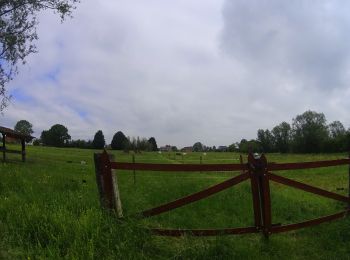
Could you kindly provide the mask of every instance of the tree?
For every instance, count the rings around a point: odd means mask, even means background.
[[[93,148],[92,142],[91,140],[85,141],[87,140],[76,139],[78,140],[72,140],[67,144],[65,145],[69,147],[70,147],[86,149],[90,149]]]
[[[25,135],[30,135],[34,132],[32,128],[33,127],[31,123],[26,120],[22,120],[18,121],[14,127],[14,130],[21,133]]]
[[[131,137],[133,138],[131,140],[129,136],[127,139],[128,139],[128,142],[129,146],[128,144],[129,149],[135,151],[137,150],[137,146],[135,137]]]
[[[328,136],[328,132],[327,128],[325,115],[323,113],[319,113],[309,110],[300,115],[293,119],[292,130],[293,147],[296,152],[310,153],[321,152],[324,147],[325,141],[327,141]]]
[[[111,148],[117,150],[121,150],[125,149],[125,148],[127,144],[128,140],[124,134],[120,131],[119,131],[113,136],[111,144]]]
[[[269,130],[267,129],[264,131],[263,129],[259,129],[257,133],[257,141],[260,142],[261,147],[263,152],[272,152],[274,149],[274,140],[273,136]]]
[[[41,140],[43,144],[49,146],[62,147],[66,145],[71,138],[71,137],[68,133],[68,129],[64,126],[60,124],[55,124],[48,130],[46,130],[42,131],[41,136]]]
[[[238,150],[238,145],[239,147],[238,143],[232,143],[232,144],[228,146],[228,151],[231,152],[237,152]]]
[[[96,132],[93,140],[92,145],[94,149],[103,149],[105,145],[105,140],[102,130],[100,130]]]
[[[33,145],[35,146],[39,146],[41,144],[41,140],[36,138],[35,140],[34,138]]]
[[[329,138],[326,144],[326,146],[325,150],[328,152],[342,152],[347,151],[348,147],[347,140],[347,133],[344,126],[343,125],[340,121],[334,121],[328,125],[329,134]]]
[[[349,152],[350,152],[350,128],[349,128],[346,133],[346,141],[345,139],[346,149],[345,150]]]
[[[239,144],[238,147],[239,151],[244,153],[255,152],[261,152],[262,149],[261,146],[260,142],[257,141],[252,139],[252,140],[249,141],[245,139],[242,139]]]
[[[148,139],[149,144],[150,142],[151,147],[151,151],[158,151],[158,148],[156,140],[154,137],[150,137],[152,138]]]
[[[285,153],[289,151],[290,149],[290,138],[291,126],[287,122],[283,122],[276,126],[272,129],[272,133],[274,141],[275,148],[278,152]]]
[[[45,10],[52,10],[60,15],[62,22],[66,16],[70,16],[72,11],[80,0],[2,0],[0,3],[0,96],[1,100],[0,105],[0,112],[5,108],[9,99],[6,90],[6,84],[18,73],[18,63],[25,63],[25,60],[28,55],[36,52],[36,47],[33,42],[38,39],[36,28],[38,24],[37,16],[40,11]]]
[[[345,127],[343,125],[340,121],[334,121],[328,125],[328,127],[331,139],[332,138],[337,138],[337,137],[345,135],[346,133]]]
[[[200,142],[196,142],[193,146],[192,148],[193,152],[202,152],[204,149],[204,147],[202,143]]]
[[[148,140],[145,138],[141,138],[141,140],[138,136],[137,139],[137,151],[152,151],[152,147]]]

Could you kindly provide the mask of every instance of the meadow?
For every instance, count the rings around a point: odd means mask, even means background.
[[[125,219],[117,219],[115,215],[101,210],[96,184],[93,159],[94,150],[41,147],[29,146],[27,150],[27,163],[22,163],[19,156],[8,155],[10,161],[0,164],[0,259],[54,259],[58,258],[77,259],[231,259],[235,258],[256,259],[350,259],[350,217],[312,227],[286,233],[274,234],[267,240],[260,234],[208,237],[196,237],[186,236],[178,238],[160,237],[152,235],[144,227],[181,228],[219,228],[249,226],[253,225],[253,215],[250,182],[245,182],[205,199],[157,216],[143,220],[128,217],[143,210],[192,193],[235,176],[238,172],[202,172],[188,173],[146,172],[136,171],[135,179],[132,171],[117,171],[123,211]],[[345,204],[271,182],[272,216],[273,223],[293,223],[344,210]],[[278,174],[344,195],[348,194],[348,165],[318,169],[278,172]],[[184,156],[180,156],[173,153],[157,153],[145,152],[135,155],[136,162],[173,163],[199,163],[202,155],[202,163],[239,163],[239,153],[189,153]],[[292,162],[326,160],[346,157],[346,154],[293,155],[267,154],[268,160],[276,162]],[[132,155],[121,152],[108,151],[114,154],[117,161],[132,162]]]

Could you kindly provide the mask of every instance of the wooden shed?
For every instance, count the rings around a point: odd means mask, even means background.
[[[22,156],[22,160],[24,163],[26,159],[26,155],[25,144],[30,141],[35,137],[32,136],[23,134],[12,129],[0,126],[0,132],[2,135],[2,146],[0,146],[0,150],[3,154],[3,161],[6,161],[6,153],[12,153],[21,154]],[[6,148],[6,142],[9,138],[13,139],[20,140],[21,144],[21,151],[15,150],[11,150]]]

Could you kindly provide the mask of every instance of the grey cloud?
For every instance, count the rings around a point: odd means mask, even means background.
[[[348,28],[347,5],[339,2],[326,6],[324,1],[311,2],[303,1],[225,1],[212,1],[184,0],[176,1],[106,0],[102,1],[84,0],[77,9],[73,19],[61,24],[55,16],[44,12],[40,18],[38,54],[32,56],[9,87],[20,91],[31,99],[31,103],[15,99],[12,106],[5,111],[5,116],[0,118],[2,124],[12,127],[17,120],[25,118],[34,124],[37,137],[45,129],[56,123],[61,123],[67,126],[73,138],[92,138],[97,130],[102,129],[108,143],[116,131],[121,130],[128,136],[155,136],[159,145],[170,144],[179,146],[188,146],[199,140],[207,145],[226,145],[244,138],[255,138],[257,128],[270,128],[282,121],[289,121],[296,115],[310,109],[324,112],[329,120],[341,120],[347,127],[350,123],[349,104],[350,93],[345,84],[349,76],[346,28]],[[318,91],[332,85],[332,91]],[[54,81],[46,76],[56,72]]]
[[[299,79],[299,83],[307,87],[313,87],[325,90],[332,88],[346,87],[349,79],[349,47],[348,49],[350,22],[348,15],[350,5],[343,1],[329,1],[325,0],[311,1],[298,0],[294,1],[281,1],[277,0],[261,1],[245,1],[241,0],[233,1],[227,0],[223,8],[224,26],[222,34],[222,46],[224,51],[250,68],[254,68],[259,73],[269,73],[274,72],[282,75],[287,78]]]

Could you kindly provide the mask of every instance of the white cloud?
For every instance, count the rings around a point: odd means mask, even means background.
[[[350,93],[347,83],[349,78],[349,58],[347,29],[350,24],[347,14],[348,5],[338,2],[319,1],[315,2],[303,1],[284,2],[278,1],[197,1],[147,1],[107,0],[99,1],[85,0],[79,5],[72,19],[60,25],[59,18],[48,12],[40,14],[38,54],[32,55],[15,80],[9,85],[9,90],[16,93],[13,103],[0,119],[2,125],[13,126],[18,119],[26,119],[33,123],[37,135],[57,122],[67,126],[73,138],[92,138],[95,132],[101,128],[109,142],[116,131],[121,130],[128,136],[154,136],[159,144],[190,145],[197,141],[210,145],[226,145],[244,138],[255,138],[257,128],[271,128],[282,121],[288,121],[308,109],[324,112],[329,120],[341,120],[347,127],[350,121],[348,100]]]

